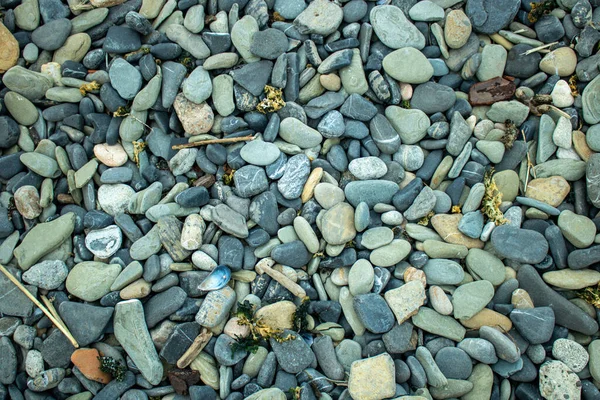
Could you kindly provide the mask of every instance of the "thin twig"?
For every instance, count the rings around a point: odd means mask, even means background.
[[[178,150],[187,148],[200,147],[205,145],[223,143],[232,143],[246,141],[250,141],[255,140],[256,136],[249,135],[249,136],[238,137],[234,138],[212,139],[189,143],[171,146],[173,150]]]
[[[530,156],[529,150],[528,148],[526,153],[527,159],[527,170],[523,193],[525,193],[527,189],[529,178],[530,172],[530,168],[532,169],[532,173],[536,173],[533,169],[534,165],[531,161]],[[527,143],[525,135],[523,130],[521,130],[521,135],[522,133],[524,143],[527,145]],[[535,179],[535,174],[534,177]]]
[[[45,295],[41,295],[40,297],[50,313],[64,326],[66,327],[66,325],[60,316],[53,304]]]
[[[521,56],[526,56],[538,51],[543,50],[547,48],[557,44],[558,42],[555,41],[555,42],[550,43],[540,46],[533,48],[523,53],[521,53]]]
[[[71,343],[75,348],[79,348],[79,345],[76,340],[69,331],[67,327],[52,314],[44,305],[40,303],[38,299],[34,296],[20,283],[4,266],[0,264],[0,271],[22,292],[42,311],[63,334],[68,338]]]
[[[183,369],[190,365],[190,364],[198,355],[208,343],[213,335],[206,327],[203,327],[198,336],[196,337],[191,345],[179,359],[177,362],[177,368]]]

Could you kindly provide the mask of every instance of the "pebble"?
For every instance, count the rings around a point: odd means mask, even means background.
[[[539,386],[541,394],[547,396],[560,396],[564,398],[576,398],[580,396],[581,386],[580,380],[574,372],[570,369],[561,361],[548,361],[541,365],[540,370],[540,379]]]
[[[551,12],[529,22],[530,6],[517,0],[346,1],[260,0],[170,1],[158,0],[93,0],[88,8],[52,0],[5,2],[0,30],[0,69],[4,110],[0,120],[0,238],[0,261],[34,296],[47,295],[81,347],[76,350],[5,276],[0,274],[0,346],[8,356],[0,361],[0,397],[35,393],[42,397],[104,398],[189,397],[193,399],[284,399],[296,387],[301,399],[327,398],[496,398],[593,397],[600,376],[596,340],[599,325],[592,305],[572,294],[598,284],[595,209],[600,207],[598,159],[598,58],[592,54],[599,36],[591,25],[595,6],[585,1],[561,0]],[[239,312],[245,299],[255,307],[250,319],[283,331],[255,343]],[[497,225],[487,214],[489,175],[493,176],[507,223]],[[125,366],[125,379],[119,382],[100,370],[100,354],[112,357]],[[196,339],[208,342],[187,367],[172,368]],[[243,336],[242,350],[231,348]]]

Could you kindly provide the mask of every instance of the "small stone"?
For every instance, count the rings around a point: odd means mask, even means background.
[[[389,5],[375,6],[370,13],[370,21],[377,36],[385,45],[393,49],[398,49],[406,47],[413,47],[417,49],[422,49],[425,45],[425,39],[423,35],[406,17],[401,9],[395,6]]]
[[[69,270],[63,261],[57,260],[46,260],[34,265],[22,275],[24,281],[45,290],[53,290],[58,288],[64,281],[67,277]]]
[[[4,73],[16,65],[19,55],[19,44],[10,31],[6,28],[4,24],[0,23],[0,40],[3,44],[2,50],[0,52],[0,73]]]
[[[115,308],[114,325],[114,332],[115,336],[127,354],[135,364],[145,379],[153,385],[158,385],[162,378],[163,372],[163,368],[146,325],[144,315],[144,309],[140,300],[126,300],[118,303]]]
[[[578,248],[585,248],[591,245],[594,241],[596,233],[596,226],[590,219],[582,215],[576,214],[568,210],[564,210],[560,215],[558,219],[558,225],[562,233],[568,241]]]
[[[562,362],[574,372],[578,373],[584,369],[589,360],[589,355],[583,346],[573,340],[565,339],[557,339],[552,346],[552,354],[554,358]]]
[[[93,230],[88,233],[85,241],[87,249],[91,251],[95,255],[100,258],[106,259],[111,257],[121,247],[122,239],[122,233],[118,226],[112,225],[99,230]]]
[[[423,305],[426,298],[424,285],[421,281],[415,280],[416,281],[411,281],[396,289],[386,291],[384,295],[385,299],[396,317],[398,324],[401,324],[409,318],[416,314],[421,306]]]
[[[382,354],[377,356],[355,361],[351,364],[350,375],[348,382],[348,391],[353,398],[367,400],[375,400],[393,397],[396,392],[395,375],[395,370],[394,363],[389,354]]]
[[[208,132],[212,127],[214,120],[214,114],[210,106],[206,103],[196,104],[188,100],[183,93],[177,95],[173,104],[178,117],[182,124],[185,131],[191,135],[198,135]]]
[[[105,264],[100,262],[86,261],[75,265],[69,274],[66,280],[66,288],[71,294],[85,301],[95,301],[110,292],[110,287],[121,271],[121,266],[117,264]]]
[[[100,355],[97,349],[85,349],[76,349],[71,356],[71,361],[87,379],[97,382],[105,384],[109,383],[112,379],[111,375],[100,370],[100,362],[98,359]]]
[[[539,372],[539,389],[541,394],[545,397],[559,396],[562,398],[579,398],[581,391],[581,383],[579,377],[566,365],[560,361],[548,361],[541,365]]]

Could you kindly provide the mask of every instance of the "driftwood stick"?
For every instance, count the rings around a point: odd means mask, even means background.
[[[284,274],[276,270],[272,269],[272,267],[275,263],[274,259],[268,258],[264,258],[257,263],[255,267],[256,272],[262,275],[264,272],[279,283],[293,294],[298,297],[302,299],[306,297],[306,293],[304,289],[299,285],[294,282]]]
[[[0,271],[22,292],[36,305],[69,340],[75,348],[79,348],[79,345],[76,340],[69,331],[62,321],[60,321],[34,296],[2,265],[0,263]]]
[[[196,337],[191,345],[179,359],[176,364],[178,368],[183,369],[190,365],[190,364],[198,355],[208,343],[213,335],[206,327],[202,327],[202,328],[198,336]]]
[[[246,141],[252,141],[257,137],[249,135],[249,136],[238,137],[234,138],[212,139],[189,143],[171,146],[173,150],[178,150],[187,148],[200,147],[206,145],[212,144],[227,143],[232,143]]]
[[[50,313],[58,320],[63,327],[66,327],[66,325],[60,316],[53,304],[45,295],[40,296],[44,304],[47,308]]]
[[[525,55],[526,56],[538,51],[540,51],[557,44],[559,42],[554,42],[533,48],[521,54],[521,56]]]

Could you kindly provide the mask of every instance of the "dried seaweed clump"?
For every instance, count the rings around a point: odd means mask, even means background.
[[[310,304],[310,297],[306,296],[301,303],[297,308],[293,315],[292,319],[295,330],[299,332],[307,330],[308,326],[307,317]]]
[[[482,202],[482,207],[481,211],[492,221],[494,221],[496,225],[502,225],[509,221],[507,221],[499,207],[502,202],[502,194],[498,189],[493,176],[494,170],[491,169],[485,174],[484,179],[485,193]]]
[[[234,181],[233,178],[236,170],[232,169],[228,164],[224,164],[224,173],[222,176],[222,180],[225,185],[232,186],[234,185]]]
[[[140,141],[134,141],[132,142],[133,146],[133,155],[134,161],[139,168],[139,154],[144,150],[146,146],[146,142]]]
[[[528,19],[531,23],[535,23],[539,18],[546,14],[548,14],[554,9],[558,7],[556,0],[543,0],[539,2],[530,2],[531,10],[528,14]]]
[[[112,357],[108,356],[99,356],[98,359],[100,362],[100,370],[111,375],[115,379],[118,381],[123,381],[127,368],[123,364],[116,360]]]
[[[284,107],[285,103],[282,97],[282,89],[278,88],[268,85],[266,85],[264,89],[266,96],[256,107],[256,110],[264,114],[271,112],[275,112]]]
[[[574,74],[569,78],[568,82],[570,90],[571,88],[571,93],[573,97],[575,97],[579,96],[579,92],[577,88],[578,76],[575,74]]]
[[[512,120],[507,119],[505,122],[506,129],[504,134],[500,140],[504,145],[507,150],[511,149],[517,136],[519,132],[518,128],[516,126]]]
[[[269,339],[273,339],[280,343],[295,339],[293,335],[283,336],[283,331],[278,328],[274,328],[268,325],[260,318],[255,317],[254,312],[254,306],[247,300],[242,303],[238,303],[238,309],[236,315],[238,318],[238,324],[246,326],[250,329],[250,334],[245,338],[237,336],[236,341],[231,347],[233,353],[239,350],[249,351],[255,353],[260,345],[261,341],[265,341]]]
[[[577,291],[577,296],[597,308],[600,308],[600,285],[594,286],[587,287],[578,292]]]
[[[429,220],[435,215],[435,212],[434,211],[430,211],[427,215],[422,218],[417,222],[419,225],[426,226],[429,224]]]
[[[79,88],[79,90],[82,96],[86,96],[86,93],[93,92],[101,89],[101,84],[94,80],[94,81],[88,83],[82,84]]]

